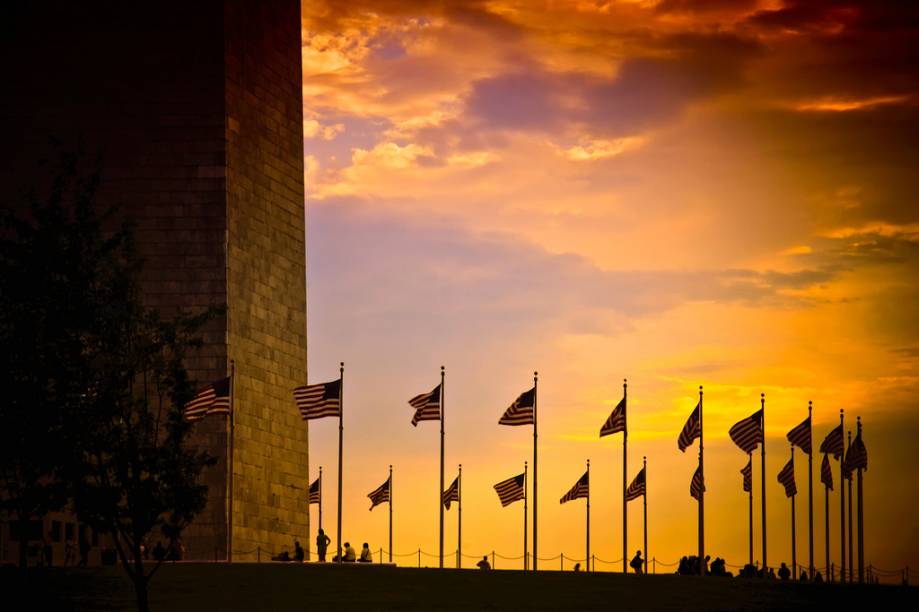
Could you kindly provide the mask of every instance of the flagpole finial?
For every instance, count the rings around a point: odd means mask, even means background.
[[[534,371],[534,378],[537,377],[538,377],[538,371]]]
[[[442,365],[440,367],[442,374],[445,370],[445,366],[443,365]]]

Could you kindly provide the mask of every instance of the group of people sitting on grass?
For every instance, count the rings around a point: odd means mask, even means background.
[[[363,563],[372,563],[372,557],[368,542],[364,542],[359,558],[349,542],[345,542],[341,556],[341,562],[350,563],[356,562]],[[305,552],[299,541],[295,541],[294,546],[294,555],[292,556],[285,550],[271,558],[274,561],[289,562],[303,562],[305,558]],[[331,540],[322,529],[319,529],[316,542],[317,546],[318,562],[325,562],[328,548]],[[334,562],[339,562],[339,556],[335,555],[332,560]]]
[[[710,555],[705,555],[702,565],[705,575],[720,577],[732,577],[732,573],[726,569],[726,561],[722,558],[718,557],[711,561]],[[684,575],[699,575],[700,571],[700,561],[698,556],[694,555],[681,557],[676,574]]]

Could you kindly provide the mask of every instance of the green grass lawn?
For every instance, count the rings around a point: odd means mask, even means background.
[[[155,612],[193,612],[233,610],[351,610],[361,612],[377,610],[634,610],[638,611],[781,610],[898,610],[919,609],[918,589],[895,586],[853,586],[800,584],[755,580],[685,577],[673,575],[639,576],[604,573],[542,572],[536,575],[515,571],[439,570],[386,567],[280,564],[187,564],[165,565],[151,584],[151,609]],[[0,579],[1,610],[133,610],[134,604],[132,585],[119,568],[35,571],[24,577],[15,570],[4,570]]]

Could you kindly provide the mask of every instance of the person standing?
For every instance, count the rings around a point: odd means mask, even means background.
[[[630,566],[631,566],[636,574],[643,574],[642,568],[643,568],[644,561],[641,555],[641,550],[638,550],[633,558],[630,562]]]
[[[316,540],[318,559],[321,562],[326,562],[326,557],[327,549],[331,541],[331,540],[320,527]]]

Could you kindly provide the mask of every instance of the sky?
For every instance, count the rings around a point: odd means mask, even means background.
[[[394,469],[394,549],[399,563],[417,564],[417,551],[438,552],[439,436],[436,421],[412,426],[408,398],[434,388],[445,365],[446,486],[463,464],[463,551],[467,567],[486,551],[513,558],[522,555],[522,505],[501,508],[492,484],[518,473],[532,457],[532,428],[498,426],[502,411],[539,376],[539,555],[548,569],[585,555],[585,502],[557,502],[591,463],[591,548],[599,569],[620,569],[622,553],[622,436],[597,437],[628,378],[628,479],[648,460],[648,555],[665,564],[696,551],[697,507],[689,492],[698,445],[681,454],[676,440],[704,385],[706,553],[737,565],[747,561],[748,515],[740,472],[747,458],[727,437],[729,426],[757,410],[765,392],[768,564],[791,561],[791,509],[776,476],[791,454],[784,434],[805,418],[812,400],[815,447],[845,413],[847,430],[861,417],[870,466],[864,476],[865,562],[884,569],[919,566],[919,480],[910,471],[919,459],[919,308],[919,171],[919,7],[890,1],[762,0],[481,1],[311,0],[303,6],[304,145],[306,182],[309,383],[337,378],[339,361],[345,361],[343,540],[387,548],[387,508],[369,510],[368,494]],[[335,538],[337,421],[310,422],[310,471],[324,470],[323,527]],[[808,561],[807,457],[796,451],[798,563]],[[814,456],[814,565],[824,566],[824,497]],[[754,559],[762,561],[759,453],[754,460]],[[839,469],[830,502],[831,561],[839,564]],[[641,547],[642,506],[629,503],[628,554]],[[458,518],[455,506],[445,514],[446,565],[454,565]],[[521,561],[498,558],[497,567],[520,567]]]

